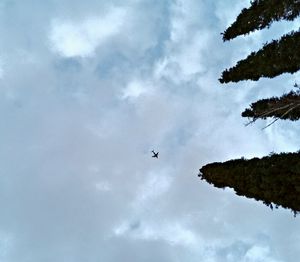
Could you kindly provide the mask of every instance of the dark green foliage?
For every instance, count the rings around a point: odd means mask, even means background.
[[[232,68],[228,70],[223,71],[222,76],[219,80],[221,83],[236,82],[243,80],[257,80],[261,77],[265,77],[272,78],[286,72],[293,73],[297,72],[300,68],[300,31],[292,32],[284,36],[279,40],[273,40],[271,43],[265,44],[263,48],[256,52],[252,52],[246,59],[237,62],[237,65]]]
[[[300,11],[300,2],[295,0],[256,0],[251,2],[251,5],[248,9],[244,8],[238,16],[235,22],[224,32],[223,37],[223,41],[229,40],[234,38],[240,35],[243,35],[255,30],[260,30],[266,27],[269,27],[272,22],[282,20],[280,19],[289,20],[293,20],[299,15]]]
[[[258,119],[265,119],[268,117],[272,117],[282,119],[288,119],[294,121],[300,119],[300,93],[292,91],[280,97],[274,97],[267,99],[263,99],[251,104],[249,108],[242,113],[242,117],[252,118],[253,120],[252,122]]]
[[[204,166],[200,169],[201,175],[201,179],[204,180],[218,188],[230,187],[234,189],[237,195],[248,197],[263,201],[263,203],[273,208],[273,205],[291,209],[296,213],[300,211],[300,151],[296,153],[290,153],[272,154],[261,159],[255,158],[249,160],[243,159],[232,160],[222,163],[212,163]]]
[[[265,204],[273,209],[273,203],[276,207],[280,206],[293,210],[295,214],[300,211],[300,150],[296,153],[290,153],[272,154],[261,159],[255,158],[249,160],[243,159],[232,160],[222,163],[212,163],[201,167],[199,175],[202,179],[219,188],[230,187],[234,189],[237,195],[239,195],[260,200]],[[247,58],[238,62],[236,66],[224,71],[219,81],[222,83],[235,82],[243,80],[252,80],[256,81],[262,77],[272,78],[286,72],[291,73],[297,72],[300,68],[300,30],[283,36],[279,39],[265,44],[262,49],[256,52],[252,52]],[[300,9],[300,1],[282,0],[257,0],[250,3],[251,7],[243,10],[231,27],[228,28],[223,35],[223,40],[229,40],[237,36],[267,27],[273,22],[281,19],[292,20],[299,15]],[[252,118],[252,122],[258,119],[265,119],[268,117],[274,117],[275,119],[270,125],[279,119],[283,119],[296,120],[300,119],[300,90],[297,92],[291,92],[280,97],[274,97],[267,99],[263,99],[251,104],[251,107],[243,112],[241,116]]]

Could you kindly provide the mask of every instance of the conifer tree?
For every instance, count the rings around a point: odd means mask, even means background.
[[[248,8],[244,8],[238,16],[236,20],[223,34],[223,41],[229,40],[234,38],[240,35],[244,35],[256,30],[260,30],[266,27],[268,28],[272,22],[282,20],[280,19],[289,20],[293,20],[299,15],[300,11],[300,1],[290,0],[256,0],[251,2],[251,6]]]
[[[203,166],[200,170],[199,176],[204,180],[212,184],[217,187],[230,187],[234,188],[237,194],[263,201],[267,205],[273,208],[273,204],[292,209],[295,215],[300,211],[300,150],[296,153],[290,153],[272,154],[261,159],[257,158],[249,160],[242,159],[232,160],[222,163],[214,163]],[[247,58],[238,62],[236,66],[223,72],[220,83],[237,82],[243,80],[252,80],[256,81],[262,77],[267,77],[272,78],[286,72],[294,73],[300,69],[300,30],[286,35],[279,40],[274,40],[270,43],[266,43],[263,48],[256,52],[252,52]],[[223,40],[229,40],[239,35],[248,33],[254,30],[269,27],[272,22],[282,19],[291,20],[299,15],[300,4],[300,0],[257,0],[252,2],[250,9],[243,9],[241,13],[234,24],[226,30],[223,36]],[[241,116],[252,118],[251,123],[258,119],[265,119],[268,117],[276,118],[271,124],[279,119],[300,120],[300,89],[296,92],[291,92],[280,97],[274,97],[260,100],[251,104],[250,108],[245,110]]]
[[[271,98],[258,100],[257,102],[251,104],[249,109],[248,107],[243,113],[242,111],[242,117],[247,117],[253,120],[246,125],[254,122],[258,119],[265,119],[269,117],[275,118],[274,122],[280,119],[295,121],[300,119],[300,96],[299,92],[292,91],[287,94],[285,94],[280,97],[273,97]]]
[[[296,215],[300,210],[300,151],[296,153],[290,153],[272,154],[261,159],[255,158],[248,160],[243,158],[229,161],[222,163],[213,163],[203,166],[200,171],[199,177],[218,188],[222,188],[229,187],[234,189],[237,195],[244,196],[262,201],[265,204],[273,209],[273,205],[276,207],[280,206],[291,209]]]
[[[263,48],[256,52],[252,52],[246,59],[237,62],[236,66],[227,70],[227,69],[222,73],[222,77],[218,80],[222,83],[235,82],[243,80],[253,80],[255,81],[262,77],[272,78],[279,75],[283,73],[293,73],[297,72],[300,68],[300,48],[296,48],[300,45],[300,31],[296,32],[292,32],[284,36],[279,40],[273,40],[271,43],[265,44]]]

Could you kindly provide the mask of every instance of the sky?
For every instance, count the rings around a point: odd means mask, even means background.
[[[280,95],[292,89],[294,82],[300,79],[299,74],[285,74],[275,78],[221,85],[218,81],[222,71],[261,47],[266,42],[299,27],[299,21],[274,23],[271,28],[223,43],[220,35],[234,20],[242,8],[250,6],[249,1],[197,0],[96,0],[0,0],[0,142],[0,261],[7,262],[149,262],[220,262],[299,261],[300,217],[294,218],[292,212],[281,208],[273,211],[260,202],[235,195],[232,189],[217,189],[197,177],[199,167],[209,163],[243,157],[261,157],[272,152],[299,151],[299,123],[282,121],[262,130],[268,121],[259,121],[245,128],[247,121],[240,116],[241,112],[253,102],[261,98]],[[150,152],[159,150],[159,159],[153,159]]]

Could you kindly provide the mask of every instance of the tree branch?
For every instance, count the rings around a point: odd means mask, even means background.
[[[290,104],[277,108],[273,109],[269,111],[266,111],[259,115],[254,119],[248,123],[244,125],[247,126],[255,122],[257,119],[267,115],[273,112],[275,112],[281,109],[283,109],[290,106],[294,104],[295,103],[290,103]]]
[[[277,118],[269,124],[263,128],[261,129],[263,130],[270,126],[280,119],[284,116],[288,114],[290,112],[296,108],[300,106],[300,103],[297,104],[297,105],[293,107],[288,110],[282,115],[280,115],[282,116]]]

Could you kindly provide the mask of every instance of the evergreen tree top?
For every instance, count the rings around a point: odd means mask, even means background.
[[[256,0],[251,2],[251,6],[248,8],[244,8],[238,16],[235,22],[228,28],[227,28],[223,34],[223,41],[230,40],[240,35],[244,35],[256,30],[260,30],[266,27],[268,28],[274,21],[278,21],[282,19],[287,20],[292,20],[296,18],[300,13],[300,1],[294,0]]]
[[[258,119],[265,119],[271,117],[284,120],[288,119],[294,121],[300,119],[300,95],[299,91],[292,91],[286,94],[285,94],[280,97],[273,97],[271,98],[258,100],[257,102],[251,104],[249,108],[242,113],[242,117],[247,117],[254,119],[250,123]]]
[[[273,40],[272,42],[264,44],[264,47],[256,52],[252,52],[246,59],[237,62],[236,66],[225,70],[219,80],[221,83],[236,82],[243,80],[253,80],[255,81],[262,77],[272,78],[286,72],[293,73],[297,72],[300,68],[300,48],[294,48],[299,46],[300,40],[300,31],[292,32],[288,34],[283,36],[278,40]]]
[[[285,153],[275,154],[273,153],[260,159],[258,158],[253,158],[248,160],[244,158],[234,160],[230,160],[223,163],[213,163],[203,166],[200,170],[200,178],[217,187],[222,188],[229,187],[234,189],[237,195],[244,196],[262,201],[262,202],[273,209],[273,205],[291,209],[296,215],[300,210],[300,151],[294,153]]]

